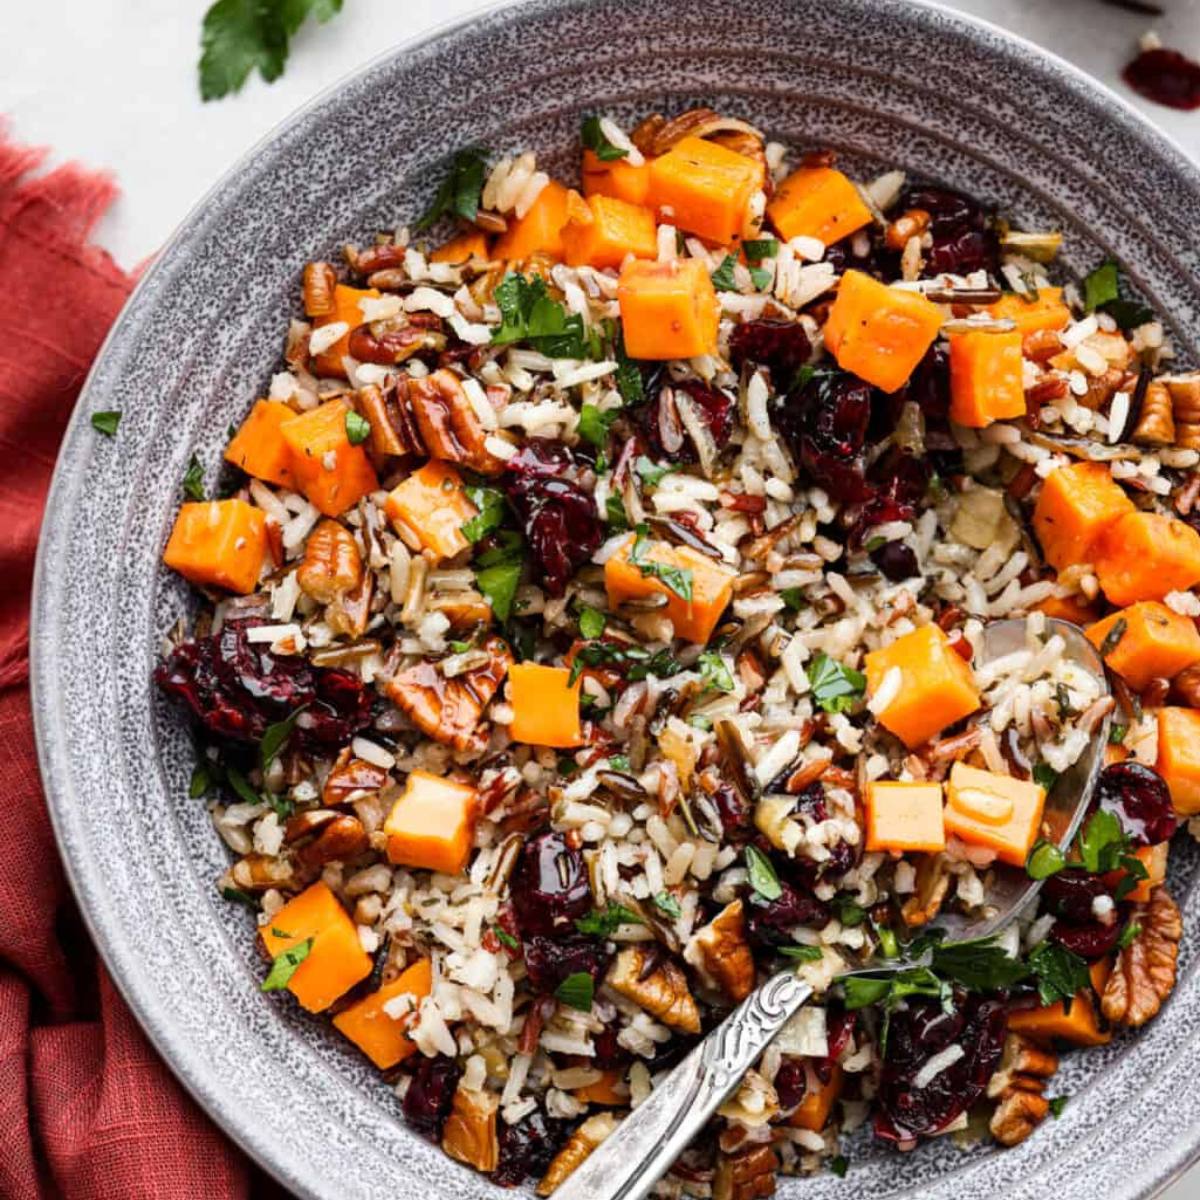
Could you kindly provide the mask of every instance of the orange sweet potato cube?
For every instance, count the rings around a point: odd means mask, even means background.
[[[509,699],[514,714],[509,733],[515,741],[557,748],[572,748],[581,745],[579,699],[582,677],[570,684],[570,669],[525,662],[509,667]]]
[[[917,293],[890,287],[861,272],[852,270],[843,275],[824,329],[825,344],[841,367],[886,392],[894,392],[904,385],[937,336],[943,318],[939,307]]]
[[[411,549],[429,551],[439,559],[453,558],[470,544],[462,531],[463,524],[478,514],[477,507],[466,497],[461,476],[453,466],[440,460],[431,460],[403,481],[388,494],[384,507],[386,514],[401,537]]]
[[[626,350],[631,358],[647,360],[666,360],[712,354],[716,352],[719,320],[719,303],[709,274],[700,260],[690,259],[662,263],[637,259],[626,263],[621,271],[618,294]]]
[[[310,1012],[321,1012],[372,971],[372,961],[361,945],[354,923],[326,884],[318,881],[286,903],[260,931],[264,946],[272,958],[312,938],[311,948],[286,985],[303,1007]]]
[[[334,293],[334,312],[313,319],[314,330],[336,322],[344,323],[348,328],[338,340],[319,354],[314,356],[312,361],[314,373],[320,376],[346,378],[342,359],[349,353],[349,338],[352,331],[365,322],[360,303],[363,298],[378,299],[381,294],[377,289],[359,289],[338,283]]]
[[[1155,601],[1135,603],[1086,628],[1085,635],[1097,648],[1101,648],[1120,622],[1124,622],[1119,638],[1105,657],[1105,663],[1139,693],[1154,678],[1171,679],[1183,669],[1200,660],[1200,634],[1192,620]]]
[[[412,771],[408,777],[404,791],[394,804],[384,826],[388,858],[393,863],[455,875],[463,871],[470,855],[478,806],[478,792],[471,786],[422,771]]]
[[[950,417],[960,425],[982,429],[997,420],[1024,416],[1026,411],[1023,378],[1022,337],[1018,331],[1002,332],[971,331],[953,334],[949,340],[951,398]]]
[[[267,551],[266,518],[262,511],[239,499],[184,503],[180,509],[163,557],[166,564],[196,585],[211,585],[244,594],[252,592],[257,584]]]
[[[1097,607],[1085,602],[1085,598],[1079,594],[1065,597],[1051,596],[1036,604],[1034,608],[1049,617],[1067,621],[1082,626],[1086,626],[1094,623],[1098,615]]]
[[[1112,477],[1109,468],[1102,463],[1080,462],[1056,469],[1044,480],[1034,507],[1032,523],[1047,561],[1058,570],[1093,561],[1093,554],[1102,534],[1123,515],[1134,512],[1134,504]]]
[[[864,659],[869,695],[873,696],[894,667],[899,670],[901,682],[897,695],[878,716],[879,722],[912,749],[980,707],[980,698],[970,667],[950,645],[947,636],[937,625],[929,624],[904,635],[882,649],[868,653]]]
[[[1112,1033],[1101,1028],[1089,990],[1085,989],[1074,995],[1069,1012],[1061,1000],[1050,1005],[1009,1010],[1007,1028],[1043,1045],[1062,1042],[1077,1046],[1100,1046],[1112,1041]]]
[[[1158,712],[1158,754],[1156,768],[1167,784],[1175,811],[1189,817],[1200,812],[1200,710],[1180,707],[1163,707]]]
[[[294,484],[290,462],[290,453],[281,433],[282,425],[297,415],[286,403],[269,400],[258,400],[225,450],[225,459],[252,477],[290,488]]]
[[[1128,605],[1140,600],[1160,600],[1172,591],[1187,590],[1200,583],[1200,534],[1180,519],[1155,513],[1137,511],[1129,513],[1107,527],[1098,541],[1095,556],[1096,573],[1105,596],[1114,605]]]
[[[943,824],[943,797],[941,783],[922,783],[873,781],[868,783],[865,801],[867,822],[866,847],[867,851],[920,852],[941,852],[945,847],[945,832]]]
[[[746,224],[752,195],[763,187],[765,175],[762,164],[715,143],[691,135],[680,140],[668,152],[649,162],[649,185],[646,203],[659,210],[669,210],[668,220],[680,229],[721,245],[730,244],[740,237]]]
[[[344,398],[337,398],[281,424],[281,433],[289,449],[291,468],[296,487],[326,516],[338,516],[353,506],[364,496],[378,488],[378,479],[362,446],[350,444],[346,428],[346,418],[352,407]]]
[[[461,233],[452,237],[429,254],[429,262],[436,263],[461,264],[473,259],[489,261],[490,255],[486,236],[480,230]]]
[[[828,246],[870,224],[873,218],[870,210],[849,178],[832,167],[801,168],[791,174],[778,186],[766,210],[768,218],[785,240],[800,236],[815,237]]]
[[[1044,287],[1039,289],[1036,300],[1027,300],[1016,293],[1006,293],[988,308],[988,313],[995,318],[1012,320],[1018,332],[1022,337],[1031,333],[1045,330],[1058,331],[1064,328],[1070,320],[1070,311],[1062,300],[1062,289],[1058,287]]]
[[[673,621],[675,636],[699,644],[706,644],[730,600],[735,571],[689,548],[656,541],[645,546],[638,557],[647,570],[630,560],[636,538],[632,534],[604,564],[605,586],[610,606],[615,608],[629,599],[661,594],[668,598],[662,611]],[[677,584],[690,579],[691,599],[687,598],[668,583],[653,572],[654,564],[687,573]]]
[[[628,255],[642,259],[655,259],[657,252],[657,236],[653,211],[648,208],[603,195],[592,195],[586,202],[578,218],[570,220],[563,230],[564,260],[570,266],[589,265],[599,268],[619,267]]]
[[[815,1133],[821,1132],[828,1122],[834,1104],[840,1096],[844,1079],[844,1071],[840,1064],[834,1063],[831,1068],[828,1081],[822,1084],[813,1074],[813,1081],[819,1085],[815,1088],[810,1087],[801,1102],[786,1121],[789,1126],[808,1130]]]
[[[581,173],[583,191],[586,196],[605,195],[636,205],[648,204],[649,178],[649,162],[634,166],[624,158],[607,161],[601,160],[591,149],[584,149]]]
[[[432,980],[431,959],[422,958],[408,967],[396,978],[363,999],[344,1009],[333,1018],[333,1025],[352,1042],[381,1070],[388,1070],[404,1060],[417,1048],[405,1035],[406,1021],[394,1019],[384,1011],[385,1005],[401,996],[412,996],[414,1003],[429,994]]]
[[[1033,782],[972,767],[960,761],[952,767],[946,791],[945,828],[963,841],[994,850],[999,860],[1022,868],[1039,834],[1046,793],[1044,788]]]
[[[492,259],[508,261],[522,261],[537,253],[543,253],[560,260],[563,254],[562,231],[568,220],[568,190],[559,182],[551,180],[543,189],[523,217],[518,218],[511,214],[507,217],[508,225],[506,232],[499,236],[492,247]]]

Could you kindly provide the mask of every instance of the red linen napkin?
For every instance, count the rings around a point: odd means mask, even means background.
[[[204,1116],[153,1052],[88,943],[61,867],[48,820],[36,762],[28,688],[29,587],[42,508],[60,438],[92,358],[133,283],[102,250],[85,244],[89,230],[117,193],[111,179],[70,166],[30,179],[46,152],[12,145],[0,124],[0,510],[0,717],[0,795],[4,811],[0,850],[0,1196],[7,1200],[242,1200],[247,1197],[283,1197]]]

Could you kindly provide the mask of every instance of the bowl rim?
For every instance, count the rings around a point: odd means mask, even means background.
[[[258,1166],[302,1200],[327,1200],[290,1169],[285,1154],[271,1144],[254,1123],[243,1121],[231,1102],[209,1083],[177,1038],[161,1025],[151,1000],[143,996],[123,968],[134,965],[108,935],[99,912],[84,898],[98,895],[91,863],[70,853],[64,819],[74,791],[66,772],[61,710],[54,689],[54,642],[42,634],[55,623],[54,582],[51,571],[53,517],[69,507],[79,487],[79,458],[67,452],[87,426],[93,404],[92,394],[106,361],[121,342],[144,293],[148,293],[202,226],[201,215],[263,152],[320,111],[341,92],[391,62],[409,56],[485,21],[501,26],[540,14],[589,8],[596,0],[487,0],[398,41],[318,90],[243,151],[185,212],[148,267],[141,272],[94,357],[61,440],[46,496],[34,563],[29,632],[30,696],[39,771],[59,856],[85,926],[112,981],[156,1053],[207,1118]],[[988,54],[1018,56],[1023,70],[1056,76],[1055,82],[1158,149],[1167,161],[1174,179],[1200,195],[1200,166],[1174,137],[1108,84],[1052,50],[994,22],[936,0],[854,0],[861,9],[911,9],[908,19],[918,25],[935,18],[945,33],[991,38]],[[1153,1200],[1200,1162],[1200,1123],[1183,1138],[1187,1151],[1160,1173],[1154,1167],[1130,1181],[1133,1189],[1110,1192],[1122,1200]]]

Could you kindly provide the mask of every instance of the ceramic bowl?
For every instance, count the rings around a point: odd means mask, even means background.
[[[1024,228],[1062,227],[1064,272],[1077,275],[1111,255],[1163,317],[1182,355],[1194,358],[1200,322],[1200,181],[1195,166],[1121,101],[1060,60],[995,29],[937,8],[875,0],[540,0],[483,14],[397,49],[301,111],[231,171],[189,217],[128,302],[97,362],[63,445],[45,521],[36,580],[33,679],[41,766],[61,849],[95,939],[116,980],[164,1058],[215,1120],[298,1196],[335,1200],[404,1196],[461,1200],[508,1195],[405,1130],[395,1096],[326,1024],[257,989],[262,973],[246,911],[220,900],[213,885],[228,859],[201,803],[186,796],[193,755],[184,725],[150,687],[161,636],[193,604],[186,587],[159,564],[189,458],[195,452],[213,481],[227,431],[277,370],[303,262],[409,220],[424,207],[448,153],[471,143],[499,151],[528,147],[571,178],[581,116],[606,111],[619,119],[701,103],[748,119],[793,147],[831,146],[860,174],[893,166],[964,189],[1010,212]],[[1199,987],[1191,938],[1183,945],[1179,986],[1161,1016],[1142,1032],[1067,1059],[1053,1091],[1072,1095],[1064,1113],[1014,1151],[959,1151],[948,1138],[900,1156],[860,1139],[849,1175],[783,1182],[780,1194],[813,1200],[884,1196],[1081,1200],[1148,1196],[1193,1159],[1200,1141]],[[1197,856],[1177,846],[1171,876],[1190,931],[1200,927],[1200,903],[1191,887]],[[113,408],[124,414],[115,440],[96,436],[88,415]]]

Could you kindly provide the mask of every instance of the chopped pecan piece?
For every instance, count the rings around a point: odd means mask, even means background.
[[[667,152],[678,142],[688,136],[717,140],[735,134],[755,139],[761,144],[761,135],[754,127],[739,119],[722,117],[711,109],[700,107],[683,112],[668,121],[659,114],[652,114],[641,121],[631,134],[631,139],[641,152],[648,157],[656,157]],[[745,154],[746,150],[737,148],[747,142],[734,143],[723,142],[737,153]]]
[[[907,926],[914,927],[926,924],[937,916],[948,891],[950,877],[948,864],[944,856],[939,854],[921,855],[916,868],[916,890],[902,905],[902,918]]]
[[[349,334],[348,347],[350,355],[359,361],[386,366],[398,365],[422,353],[439,353],[445,350],[448,340],[438,321],[436,326],[409,318],[400,317],[358,327]]]
[[[1157,1013],[1173,989],[1176,978],[1176,963],[1182,926],[1179,909],[1166,889],[1160,886],[1154,889],[1147,904],[1133,906],[1130,921],[1140,929],[1131,943],[1119,952],[1115,966],[1104,988],[1101,1005],[1104,1016],[1113,1023],[1134,1027],[1143,1025]]]
[[[987,1096],[993,1099],[1001,1098],[1015,1089],[1041,1093],[1045,1081],[1054,1075],[1058,1067],[1058,1056],[1019,1033],[1009,1033],[1006,1037],[1000,1062],[988,1083]]]
[[[728,1121],[750,1128],[759,1128],[772,1120],[780,1112],[780,1103],[774,1087],[755,1070],[749,1070],[744,1075],[736,1092],[719,1107],[718,1113]]]
[[[538,1196],[547,1197],[576,1170],[598,1146],[602,1144],[616,1129],[619,1120],[610,1112],[601,1112],[590,1117],[577,1128],[551,1162],[536,1190]]]
[[[246,855],[232,866],[229,875],[232,886],[247,891],[256,892],[285,886],[292,881],[293,869],[288,861],[256,853]]]
[[[327,809],[316,809],[297,814],[288,821],[284,839],[288,844],[303,843],[295,854],[301,864],[310,868],[322,867],[331,862],[353,860],[370,848],[368,836],[361,822],[357,817]]]
[[[363,577],[362,558],[352,534],[338,522],[329,518],[321,520],[306,541],[304,558],[297,571],[297,581],[304,592],[319,603],[327,604],[358,587]]]
[[[639,946],[629,946],[619,953],[608,975],[607,983],[615,991],[636,1003],[667,1026],[694,1034],[700,1033],[699,1011],[689,989],[684,972],[669,958],[642,978],[648,952]]]
[[[684,959],[697,970],[706,983],[721,990],[734,1003],[743,1000],[753,988],[755,977],[754,960],[746,939],[742,900],[738,898],[719,913],[710,924],[693,934],[684,952]]]
[[[713,1200],[757,1200],[775,1195],[775,1176],[779,1166],[778,1156],[769,1144],[752,1144],[733,1154],[719,1154],[713,1182]]]
[[[386,694],[425,734],[458,750],[482,750],[487,744],[487,731],[481,727],[484,709],[494,696],[514,659],[506,642],[498,636],[491,636],[481,645],[490,655],[487,663],[448,679],[437,662],[421,662],[396,675],[385,687]]]
[[[1188,374],[1164,378],[1160,381],[1167,387],[1173,405],[1173,414],[1175,421],[1196,424],[1200,423],[1200,372],[1193,372]]]
[[[482,474],[495,475],[503,470],[504,463],[485,448],[487,434],[466,393],[458,376],[450,369],[441,369],[424,378],[406,380],[406,399],[425,446],[431,457],[466,465]]]
[[[1200,707],[1200,663],[1186,668],[1177,674],[1171,682],[1171,690],[1174,698],[1189,707]]]
[[[388,782],[389,776],[386,770],[365,760],[353,757],[351,750],[347,748],[342,751],[326,779],[322,791],[322,803],[328,808],[348,803],[358,798],[360,794],[379,790]]]
[[[334,298],[337,279],[334,269],[328,262],[316,261],[305,264],[303,275],[303,299],[305,314],[309,317],[317,317],[331,315],[335,310]]]
[[[443,1126],[442,1148],[445,1153],[483,1173],[495,1171],[499,1157],[497,1126],[498,1097],[488,1091],[471,1091],[459,1086],[455,1093],[451,1110]]]
[[[361,388],[356,395],[356,406],[371,428],[370,449],[377,454],[399,456],[412,453],[424,453],[424,447],[404,405],[400,404],[397,384],[392,384],[384,390],[372,384]]]
[[[1046,1097],[1034,1091],[1014,1089],[1000,1101],[991,1118],[989,1128],[994,1138],[1003,1146],[1012,1147],[1025,1140],[1044,1119],[1049,1110],[1049,1102]]]
[[[1161,381],[1150,381],[1146,389],[1139,418],[1131,436],[1132,442],[1142,445],[1172,445],[1176,435],[1171,396],[1166,386]]]
[[[339,597],[328,605],[325,616],[326,622],[335,633],[352,638],[361,637],[365,632],[370,619],[375,576],[366,572],[357,587]]]

